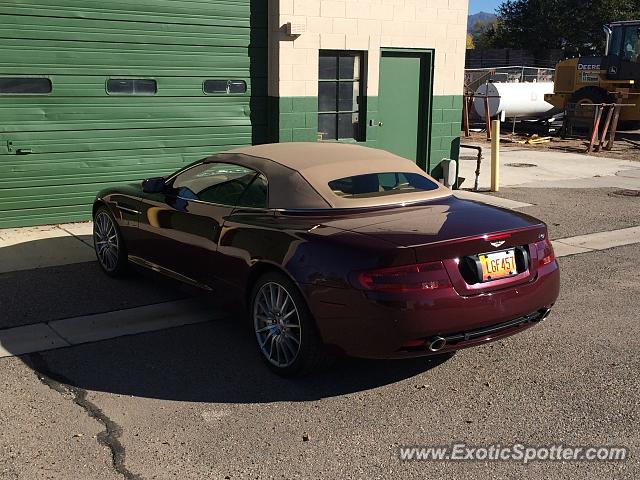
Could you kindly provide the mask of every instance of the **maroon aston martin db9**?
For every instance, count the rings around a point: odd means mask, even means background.
[[[101,191],[93,207],[95,248],[101,268],[109,275],[121,274],[129,262],[152,269],[227,298],[239,297],[247,306],[257,346],[268,366],[286,376],[306,372],[338,353],[371,358],[397,358],[439,354],[499,339],[525,329],[546,318],[559,293],[559,268],[544,223],[525,214],[457,198],[410,161],[377,149],[334,143],[285,143],[248,147],[217,154],[191,164],[173,174]]]

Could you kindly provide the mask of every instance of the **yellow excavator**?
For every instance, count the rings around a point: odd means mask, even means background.
[[[556,68],[554,84],[554,94],[545,94],[545,100],[556,107],[566,111],[571,104],[578,106],[585,104],[612,103],[636,104],[621,109],[620,122],[631,123],[640,122],[640,20],[615,22],[605,26],[604,30],[607,37],[605,56],[587,56],[565,60],[559,63]]]

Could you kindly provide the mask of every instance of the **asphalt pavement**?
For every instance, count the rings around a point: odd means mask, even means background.
[[[548,226],[550,238],[554,239],[617,229],[627,228],[640,225],[640,191],[617,187],[599,188],[520,188],[508,187],[490,195],[518,201],[527,201],[533,205],[519,210],[544,220]],[[640,190],[640,179],[637,186]]]
[[[521,334],[439,360],[379,361],[343,360],[334,368],[303,379],[285,380],[270,373],[261,362],[246,325],[236,311],[214,321],[0,360],[0,479],[75,478],[221,478],[456,478],[460,479],[517,478],[581,479],[586,478],[639,479],[640,370],[640,271],[637,267],[640,243],[561,258],[562,291],[550,318]],[[124,280],[107,279],[92,262],[0,274],[1,328],[193,297],[194,291],[152,274],[138,274]],[[540,217],[549,224],[552,239],[640,225],[637,198],[615,196],[611,189],[544,189],[516,187],[502,190],[498,195],[533,205],[520,210]],[[438,446],[460,441],[477,445],[521,443],[532,445],[621,445],[631,449],[631,458],[623,462],[471,462],[399,461],[398,446],[410,445]]]

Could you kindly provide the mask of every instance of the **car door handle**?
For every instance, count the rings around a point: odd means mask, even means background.
[[[33,153],[33,150],[30,148],[18,148],[20,149],[16,149],[15,153],[18,155],[22,155],[31,154]]]

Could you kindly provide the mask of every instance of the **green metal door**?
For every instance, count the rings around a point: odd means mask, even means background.
[[[430,109],[431,87],[431,54],[427,52],[393,50],[383,51],[380,64],[379,107],[378,117],[382,123],[378,135],[378,147],[412,160],[424,169],[427,165],[428,139],[427,120]]]
[[[94,3],[85,0],[0,0],[0,172],[0,228],[90,219],[90,206],[96,192],[107,185],[167,174],[186,163],[230,147],[266,142],[267,2],[260,0],[112,0]],[[42,87],[42,78],[49,80],[51,92]],[[30,91],[29,82],[35,82],[37,87]]]

